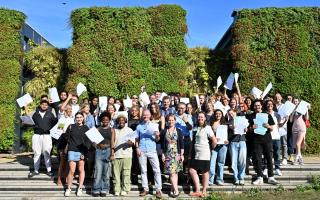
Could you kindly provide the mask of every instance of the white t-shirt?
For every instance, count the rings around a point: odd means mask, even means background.
[[[209,138],[213,137],[214,135],[212,128],[208,125],[203,128],[199,127],[197,128],[197,132],[195,136],[195,142],[194,146],[195,156],[195,160],[210,160],[211,155],[209,154],[211,153],[210,151]]]
[[[80,108],[79,104],[71,104],[72,108],[72,114],[74,117],[76,113],[79,112]]]
[[[276,124],[272,125],[273,129],[271,132],[272,140],[280,140],[279,125],[279,123],[281,119],[280,115],[276,112],[272,112],[274,113],[271,113],[271,115],[273,119],[273,120],[275,123]]]

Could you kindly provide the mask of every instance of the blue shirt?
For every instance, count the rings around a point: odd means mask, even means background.
[[[174,107],[170,107],[166,110],[165,111],[163,106],[161,109],[161,115],[165,117],[169,114],[171,113],[172,114],[176,113],[175,112],[175,111]]]
[[[176,118],[176,128],[180,130],[184,136],[186,136],[191,137],[192,131],[192,130],[193,129],[189,130],[186,124],[183,120],[183,118],[178,115],[178,113],[175,114]],[[191,126],[193,126],[192,116],[188,114],[186,114],[188,118],[188,121]]]
[[[148,130],[150,126],[150,124],[154,124],[151,122],[146,122],[148,123],[142,122],[137,126],[136,131],[139,137],[139,147],[142,152],[157,152],[156,149],[156,143],[154,134],[149,131],[151,130]]]
[[[93,115],[89,114],[88,114],[85,121],[85,125],[86,125],[90,128],[91,128],[95,127],[95,123]]]

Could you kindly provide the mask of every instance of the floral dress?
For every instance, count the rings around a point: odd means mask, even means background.
[[[178,152],[178,148],[177,144],[178,140],[178,134],[176,130],[175,128],[175,131],[172,133],[168,132],[170,131],[168,129],[165,135],[165,141],[168,145],[167,151],[165,152],[164,153],[165,157],[164,166],[164,173],[166,174],[170,174],[177,173],[183,169],[183,168],[179,153]]]

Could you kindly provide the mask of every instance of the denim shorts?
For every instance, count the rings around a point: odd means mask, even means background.
[[[80,153],[82,152],[68,151],[68,161],[80,161],[81,158],[80,158],[82,154]]]

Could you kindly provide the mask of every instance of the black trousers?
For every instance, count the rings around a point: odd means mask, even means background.
[[[264,163],[262,161],[262,155],[263,155],[266,162],[268,171],[268,175],[269,177],[273,177],[274,176],[273,172],[272,153],[272,142],[268,141],[262,143],[258,143],[254,142],[253,145],[254,166],[256,170],[258,177],[263,177],[263,167]]]

